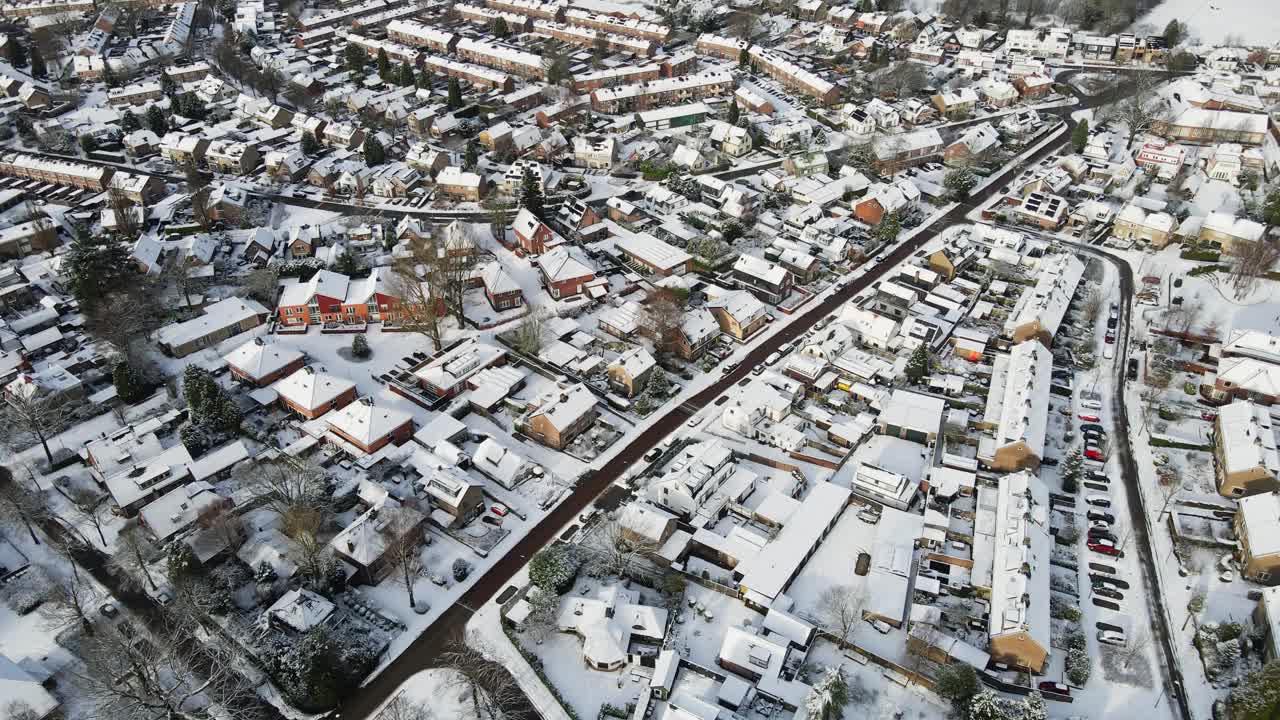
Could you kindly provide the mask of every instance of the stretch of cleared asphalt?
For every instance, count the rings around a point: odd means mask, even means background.
[[[534,553],[555,540],[556,534],[639,461],[647,451],[730,388],[784,344],[792,342],[819,321],[878,280],[949,226],[968,222],[966,216],[992,198],[1024,168],[1055,152],[1070,139],[1071,112],[1103,105],[1124,94],[1131,84],[1128,80],[1106,93],[1082,98],[1079,104],[1040,112],[1044,115],[1056,115],[1068,123],[1068,131],[1012,168],[994,177],[985,188],[870,265],[865,273],[825,299],[802,309],[799,317],[751,350],[731,373],[678,406],[637,436],[603,469],[581,480],[573,492],[520,540],[373,681],[345,699],[337,714],[345,720],[356,720],[370,716],[393,695],[399,686],[419,671],[436,666],[438,655],[452,643],[461,640],[464,628],[473,611],[499,594]],[[530,718],[539,716],[530,704],[513,712]]]

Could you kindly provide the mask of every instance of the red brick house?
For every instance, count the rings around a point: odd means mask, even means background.
[[[579,258],[566,246],[562,245],[538,257],[535,262],[541,275],[543,284],[555,299],[562,299],[579,295],[585,291],[585,285],[595,279],[594,269],[584,260]]]
[[[330,413],[326,418],[330,432],[368,454],[374,453],[389,444],[402,445],[412,437],[414,430],[412,415],[391,408],[375,406],[373,398],[367,397],[348,404],[338,412]]]
[[[343,304],[347,295],[349,280],[346,276],[326,270],[320,270],[307,282],[299,283],[286,287],[279,301],[278,312],[282,325],[299,325],[320,324],[328,322],[342,322],[344,317]]]
[[[272,385],[283,405],[307,419],[314,419],[333,409],[341,409],[356,399],[356,384],[350,380],[327,373],[322,366],[313,366],[307,365]]]
[[[479,279],[486,296],[494,310],[499,312],[523,306],[525,301],[519,285],[499,262],[492,261],[479,270]]]
[[[527,209],[522,208],[517,215],[512,226],[513,232],[520,246],[526,253],[539,255],[561,244],[564,240],[554,233],[548,225],[540,220]]]
[[[299,370],[305,362],[302,353],[294,349],[268,344],[260,337],[256,337],[227,354],[224,358],[232,375],[247,383],[259,387],[265,387]]]

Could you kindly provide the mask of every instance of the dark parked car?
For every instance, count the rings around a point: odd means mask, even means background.
[[[1098,587],[1093,589],[1094,594],[1103,597],[1116,600],[1123,600],[1124,597],[1122,593],[1108,587]]]
[[[1096,510],[1089,510],[1087,514],[1087,519],[1092,522],[1097,521],[1105,522],[1112,525],[1115,521],[1115,517],[1109,513]]]

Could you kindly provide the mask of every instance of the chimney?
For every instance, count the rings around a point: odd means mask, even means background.
[[[349,552],[354,552],[355,548],[355,544],[354,541],[348,540],[346,544],[347,544],[348,553]]]
[[[560,396],[560,402],[564,403],[568,401],[568,396],[567,392],[562,392]]]

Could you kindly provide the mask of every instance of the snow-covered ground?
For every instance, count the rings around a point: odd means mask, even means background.
[[[1238,44],[1270,47],[1280,36],[1280,13],[1276,12],[1275,0],[1164,0],[1149,13],[1138,19],[1136,26],[1147,26],[1160,33],[1170,20],[1176,19],[1187,26],[1191,40],[1206,44]]]

